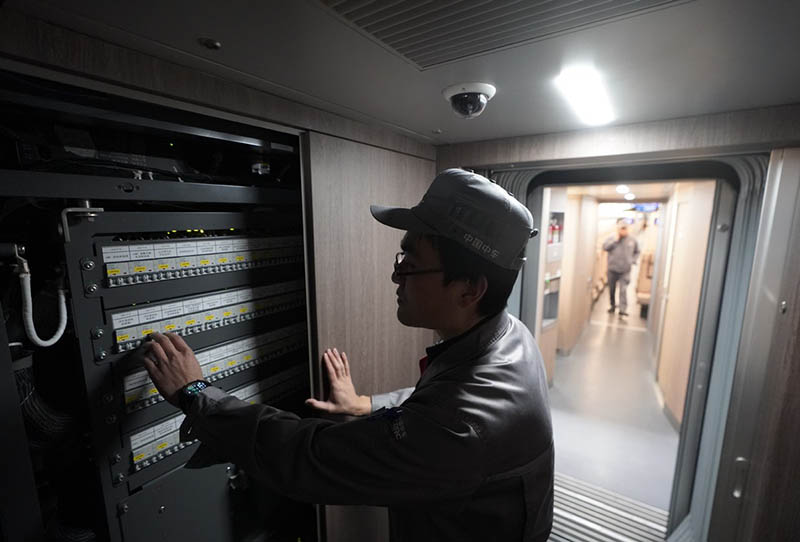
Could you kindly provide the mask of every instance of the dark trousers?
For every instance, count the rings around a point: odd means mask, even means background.
[[[616,307],[616,287],[618,282],[620,283],[619,306],[621,312],[626,312],[627,306],[627,288],[630,281],[630,272],[621,273],[610,270],[607,271],[610,299],[610,303],[612,308]]]

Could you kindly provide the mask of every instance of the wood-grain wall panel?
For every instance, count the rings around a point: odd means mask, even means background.
[[[386,227],[374,220],[369,211],[370,203],[411,206],[419,200],[435,175],[434,162],[312,132],[309,137],[310,181],[312,188],[312,205],[319,349],[335,346],[349,355],[355,387],[360,393],[371,394],[414,385],[419,375],[418,359],[424,355],[424,348],[434,341],[433,331],[405,328],[396,319],[396,286],[390,279],[394,254],[398,251],[403,232]],[[330,507],[326,509],[328,542],[386,541],[388,535],[385,509]]]
[[[655,156],[666,158],[679,155],[706,156],[723,152],[759,152],[778,147],[800,143],[800,104],[790,105],[651,122],[559,133],[516,137],[485,141],[437,146],[437,169],[462,166],[484,167],[498,165],[544,162],[600,157],[617,157],[627,155]]]
[[[58,81],[58,72],[80,75],[92,79],[181,100],[292,127],[317,131],[429,159],[435,159],[435,147],[377,125],[371,125],[277,96],[239,82],[229,80],[186,66],[114,44],[36,19],[9,8],[0,8],[0,56],[51,68],[56,71],[55,76]]]
[[[335,346],[348,352],[353,364],[355,385],[365,393],[376,393],[414,384],[418,377],[418,360],[433,337],[432,332],[405,328],[396,319],[396,286],[390,279],[394,257],[404,232],[384,226],[373,219],[369,211],[369,204],[412,205],[418,202],[435,175],[433,162],[312,132],[310,139],[310,172],[313,189],[313,225],[319,347]]]

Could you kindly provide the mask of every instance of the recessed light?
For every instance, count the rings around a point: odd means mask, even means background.
[[[616,192],[620,194],[625,194],[629,192],[630,190],[628,186],[623,184],[616,186]]]
[[[594,67],[586,65],[577,65],[564,68],[554,82],[582,122],[589,125],[596,126],[606,124],[613,121],[615,117],[605,88],[600,74]]]
[[[431,130],[431,132],[434,134],[441,134],[443,133],[442,129],[437,129],[439,128]]]
[[[635,199],[636,197],[633,193],[629,192],[624,195],[624,199],[630,201]]]

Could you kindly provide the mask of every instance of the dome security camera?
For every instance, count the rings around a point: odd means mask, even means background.
[[[495,95],[496,89],[492,84],[474,82],[472,83],[464,83],[449,86],[442,91],[445,100],[449,102],[455,114],[463,118],[468,119],[474,118],[478,116],[484,111],[489,100]]]

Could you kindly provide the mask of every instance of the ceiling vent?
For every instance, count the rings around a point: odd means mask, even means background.
[[[323,4],[352,26],[391,49],[423,70],[435,66],[538,40],[604,23],[691,0],[411,0],[320,0]]]

